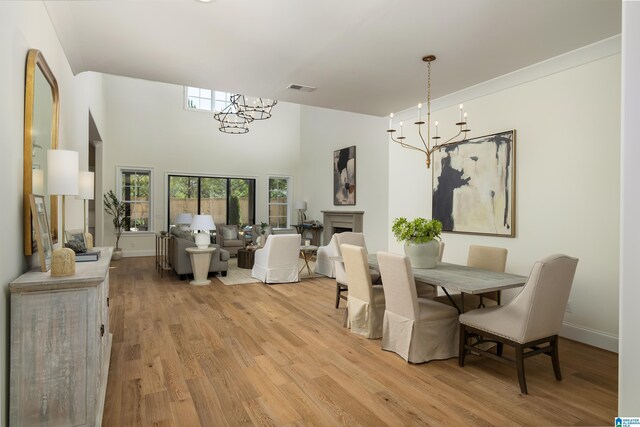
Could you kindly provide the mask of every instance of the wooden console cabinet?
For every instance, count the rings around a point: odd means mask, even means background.
[[[68,277],[51,277],[50,272],[31,271],[19,277],[9,285],[11,295],[10,388],[10,426],[101,426],[103,413],[112,337],[109,331],[108,297],[109,291],[109,267],[113,248],[101,248],[101,253],[99,261],[76,263],[76,274]]]

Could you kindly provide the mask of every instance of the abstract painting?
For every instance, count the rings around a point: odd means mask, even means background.
[[[334,205],[356,205],[356,146],[349,147],[334,151],[333,158],[334,194]]]
[[[434,152],[433,163],[432,217],[441,221],[443,225],[443,231],[480,234],[508,237],[515,237],[515,129],[495,134],[470,139]]]

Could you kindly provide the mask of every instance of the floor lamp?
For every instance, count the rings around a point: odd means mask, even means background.
[[[79,192],[79,154],[75,151],[55,149],[57,150],[47,150],[47,177],[48,193],[51,195],[62,196],[62,216],[60,240],[62,247],[53,251],[51,276],[69,276],[75,274],[75,253],[71,249],[64,247],[65,235],[65,196],[70,195],[76,196]]]
[[[93,237],[91,233],[89,233],[87,216],[88,216],[87,206],[88,200],[94,200],[94,172],[84,171],[79,171],[79,193],[76,198],[84,201],[83,215],[84,223],[84,236],[87,249],[93,248]]]

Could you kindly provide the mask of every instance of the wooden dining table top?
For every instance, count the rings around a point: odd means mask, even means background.
[[[426,283],[435,286],[439,286],[449,291],[455,291],[470,294],[478,294],[520,287],[526,283],[528,277],[509,273],[502,273],[461,265],[441,262],[437,264],[436,268],[428,269],[413,268],[413,272],[416,282]],[[369,267],[378,270],[378,261],[375,254],[368,254]]]

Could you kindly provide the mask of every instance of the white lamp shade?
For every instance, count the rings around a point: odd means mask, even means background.
[[[79,193],[76,199],[89,200],[94,200],[94,172],[84,171],[79,171]]]
[[[294,205],[294,209],[301,210],[305,210],[307,209],[307,205],[306,201],[296,201]]]
[[[32,193],[35,195],[44,195],[44,170],[40,169],[32,169]]]
[[[194,215],[190,227],[193,230],[205,230],[209,231],[215,228],[214,221],[212,215]]]
[[[193,215],[190,213],[182,212],[184,213],[180,213],[176,219],[175,223],[179,225],[186,224],[184,225],[189,225],[191,224],[193,219]]]
[[[55,150],[47,150],[47,164],[48,174],[47,178],[48,192],[51,195],[79,195],[79,157],[78,152],[67,150]]]

